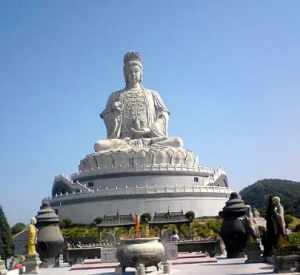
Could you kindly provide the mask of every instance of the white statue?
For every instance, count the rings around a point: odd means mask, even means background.
[[[128,52],[124,57],[124,64],[123,71],[126,84],[125,88],[119,91],[113,92],[109,98],[105,109],[100,115],[104,120],[107,131],[107,139],[96,142],[94,148],[96,152],[105,152],[122,150],[129,150],[133,148],[154,147],[160,146],[165,147],[173,147],[177,148],[183,146],[183,141],[179,138],[169,138],[167,132],[167,126],[169,115],[168,109],[163,102],[158,92],[144,88],[141,83],[143,76],[143,67],[141,59],[138,53],[132,52]]]
[[[274,207],[274,215],[273,220],[275,232],[276,236],[277,234],[280,235],[285,236],[286,234],[286,226],[284,216],[284,209],[280,202],[280,197],[276,196],[275,195],[272,199],[272,200]]]

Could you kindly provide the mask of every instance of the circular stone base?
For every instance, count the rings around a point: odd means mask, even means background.
[[[96,169],[105,169],[103,170],[112,169],[138,169],[144,167],[160,166],[165,165],[176,166],[180,166],[187,169],[194,167],[198,165],[198,158],[193,152],[180,147],[179,148],[169,147],[156,148],[150,147],[145,147],[145,148],[126,151],[115,151],[104,153],[95,153],[88,155],[80,162],[79,169],[80,173],[92,171]]]

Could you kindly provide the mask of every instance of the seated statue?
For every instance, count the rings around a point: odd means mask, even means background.
[[[100,115],[104,121],[107,131],[107,139],[103,140],[97,141],[94,146],[95,151],[103,153],[113,151],[125,151],[133,149],[137,149],[153,147],[171,147],[175,148],[182,147],[183,143],[181,139],[168,137],[167,128],[169,113],[158,92],[144,88],[142,85],[143,67],[141,59],[138,53],[132,52],[128,52],[124,57],[124,64],[123,71],[126,84],[125,88],[119,91],[113,92],[109,98],[105,109]]]

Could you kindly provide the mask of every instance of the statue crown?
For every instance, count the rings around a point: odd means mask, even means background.
[[[140,54],[137,52],[127,52],[124,56],[123,63],[124,61],[124,65],[126,65],[130,63],[131,62],[136,62],[142,65],[142,60]]]

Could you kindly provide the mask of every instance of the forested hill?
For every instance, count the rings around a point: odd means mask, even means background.
[[[240,191],[240,194],[245,202],[246,203],[258,209],[262,209],[267,207],[269,195],[275,195],[279,196],[284,207],[286,212],[290,212],[296,216],[300,217],[300,182],[278,179],[263,179],[265,180],[260,180],[253,184],[247,187]]]

